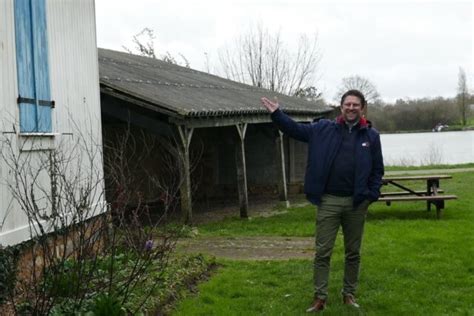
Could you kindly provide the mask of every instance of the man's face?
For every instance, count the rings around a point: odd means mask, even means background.
[[[349,123],[353,123],[359,120],[362,114],[362,112],[363,106],[362,108],[361,100],[356,96],[348,95],[344,100],[342,105],[341,108],[341,112],[343,117],[345,121]]]

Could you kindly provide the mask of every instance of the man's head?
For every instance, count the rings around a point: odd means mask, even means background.
[[[350,123],[354,123],[358,121],[362,115],[362,111],[366,105],[366,101],[364,95],[360,91],[356,90],[349,90],[342,95],[340,104],[341,108],[341,112],[343,117],[346,122]]]

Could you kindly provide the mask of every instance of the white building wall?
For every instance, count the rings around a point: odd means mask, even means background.
[[[86,140],[88,146],[94,151],[102,150],[100,111],[100,100],[94,0],[47,0],[47,22],[51,96],[55,103],[53,111],[53,136],[23,136],[19,134],[18,106],[16,100],[18,94],[15,52],[15,36],[13,12],[14,0],[0,0],[0,130],[3,137],[7,137],[15,143],[19,154],[35,158],[41,156],[43,152],[53,148],[58,149],[71,148],[81,140]],[[30,237],[29,228],[25,215],[12,200],[12,196],[6,184],[9,180],[9,169],[4,161],[0,161],[0,246],[22,242]],[[102,174],[102,156],[99,151],[92,162],[95,172]],[[83,170],[91,170],[89,160],[76,157],[81,162]],[[98,192],[95,203],[103,204],[105,211],[104,197]],[[103,190],[103,182],[98,190]],[[44,176],[44,181],[50,181]]]
[[[97,51],[94,6],[94,1],[90,0],[60,0],[50,1],[48,7],[48,38],[50,45],[50,61],[51,93],[56,103],[54,126],[58,132],[72,132],[72,125],[79,124],[83,129],[88,125],[98,131],[97,137],[100,137],[100,100]]]
[[[15,94],[17,90],[16,76],[15,53],[14,20],[13,22],[13,0],[2,0],[0,3],[0,103],[1,123],[4,124],[9,115],[14,117],[9,117],[14,121],[18,121],[17,119],[18,111],[12,111],[11,107],[16,104],[16,99]],[[12,130],[11,126],[6,127],[2,126],[2,132],[6,132],[5,128]]]

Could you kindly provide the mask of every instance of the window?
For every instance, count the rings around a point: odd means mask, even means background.
[[[20,132],[25,133],[43,133],[52,132],[52,108],[55,104],[51,100],[48,55],[47,29],[46,18],[46,7],[45,0],[14,0],[15,33],[18,87],[19,94],[18,99],[20,118]]]

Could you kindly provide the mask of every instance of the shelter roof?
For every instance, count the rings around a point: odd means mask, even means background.
[[[124,95],[135,100],[140,100],[140,104],[146,104],[148,109],[163,113],[179,119],[232,117],[237,116],[269,116],[260,103],[260,97],[265,96],[270,97],[277,96],[283,110],[290,115],[313,117],[321,116],[333,110],[329,107],[300,98],[291,97],[264,89],[222,78],[211,74],[172,64],[156,59],[105,49],[99,48],[99,68],[101,91]]]

